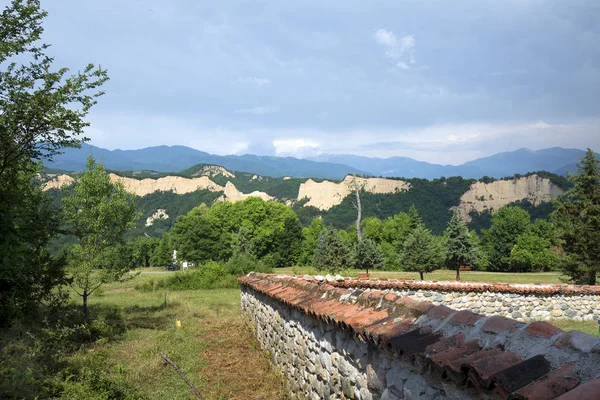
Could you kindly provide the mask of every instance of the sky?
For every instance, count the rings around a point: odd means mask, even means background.
[[[536,149],[555,147],[600,149],[600,2],[596,0],[348,0],[344,1],[302,0],[247,1],[149,0],[42,0],[42,7],[50,13],[45,22],[44,42],[50,43],[56,66],[79,70],[91,62],[107,69],[111,80],[104,85],[105,94],[89,115],[91,144],[107,148],[134,149],[157,145],[184,145],[215,154],[250,154],[309,157],[324,153],[355,154],[374,157],[405,156],[434,163],[455,164],[500,152],[526,147]]]

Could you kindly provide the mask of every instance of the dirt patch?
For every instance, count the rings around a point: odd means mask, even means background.
[[[275,372],[268,359],[254,338],[250,329],[243,321],[241,317],[233,318],[208,318],[203,321],[200,328],[206,348],[200,355],[206,364],[206,368],[198,373],[204,377],[206,383],[203,387],[212,389],[202,394],[208,399],[218,399],[225,398],[234,400],[257,399],[264,400],[287,399],[284,393],[280,376]]]

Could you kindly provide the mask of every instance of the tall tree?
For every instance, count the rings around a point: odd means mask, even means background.
[[[363,238],[357,242],[352,253],[352,261],[355,268],[366,270],[367,275],[369,273],[369,269],[378,269],[383,263],[383,255],[373,240],[369,238]]]
[[[303,238],[301,252],[298,260],[299,264],[304,265],[308,265],[312,264],[314,253],[317,246],[318,239],[323,231],[326,229],[324,222],[321,218],[313,218],[309,227],[303,228]]]
[[[510,271],[510,258],[511,252],[516,243],[519,236],[528,231],[530,224],[530,216],[526,211],[516,205],[509,207],[503,207],[492,215],[492,223],[490,229],[482,231],[482,246],[486,254],[488,262],[488,269],[494,271]]]
[[[39,162],[49,159],[64,147],[78,146],[82,140],[80,136],[87,124],[84,119],[101,92],[96,89],[108,78],[105,71],[90,64],[81,72],[70,76],[67,68],[53,69],[53,59],[44,53],[49,46],[40,42],[43,31],[42,23],[47,13],[41,10],[39,0],[14,0],[0,13],[0,182],[0,318],[0,326],[13,316],[28,309],[52,293],[52,287],[61,281],[62,270],[59,264],[49,259],[46,250],[49,239],[57,229],[58,224],[56,211],[52,209],[47,199],[33,179],[40,170]]]
[[[418,272],[421,280],[425,279],[423,274],[432,272],[441,266],[444,260],[444,251],[440,241],[435,237],[423,225],[419,225],[411,232],[404,245],[404,249],[399,259],[400,268],[406,271],[413,272]]]
[[[86,165],[87,169],[76,182],[72,194],[63,200],[66,221],[72,228],[72,233],[78,240],[71,250],[69,256],[69,270],[73,283],[74,290],[82,297],[84,314],[88,312],[88,297],[103,284],[122,280],[129,270],[131,266],[126,255],[123,236],[127,230],[135,226],[136,213],[134,206],[134,196],[126,191],[121,183],[112,183],[104,167],[89,156]]]
[[[313,267],[320,271],[324,270],[333,274],[339,272],[348,267],[349,262],[348,255],[348,251],[336,229],[330,228],[322,232],[319,236],[314,254],[313,263]]]
[[[449,222],[444,234],[446,245],[445,263],[448,268],[456,270],[456,281],[460,280],[460,267],[472,265],[477,262],[478,256],[477,248],[473,242],[468,229],[465,223],[459,216],[458,212],[455,210]]]
[[[410,227],[411,229],[415,229],[420,225],[422,225],[422,220],[414,204],[412,204],[409,210],[408,216],[409,214]]]
[[[552,217],[558,228],[558,236],[566,256],[562,271],[575,283],[595,285],[600,266],[600,174],[599,161],[592,150],[588,149],[578,166],[578,172],[567,179],[573,183],[573,187],[565,193],[563,197],[558,200]]]

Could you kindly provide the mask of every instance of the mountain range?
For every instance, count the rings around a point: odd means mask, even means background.
[[[247,155],[214,155],[184,146],[162,146],[150,147],[137,150],[109,150],[86,144],[78,149],[69,148],[64,150],[64,154],[55,156],[53,162],[46,163],[46,167],[68,171],[82,171],[85,167],[85,160],[90,153],[108,169],[126,171],[150,170],[160,172],[175,172],[184,170],[196,164],[206,164],[219,165],[234,171],[245,171],[265,176],[280,177],[335,179],[343,179],[345,175],[352,174],[391,177],[418,178],[434,179],[443,176],[459,176],[478,179],[484,176],[498,178],[542,170],[562,175],[576,170],[576,165],[585,152],[579,149],[550,148],[540,150],[520,149],[473,160],[457,166],[433,164],[404,157],[378,158],[350,155],[324,154],[308,159],[285,157]]]

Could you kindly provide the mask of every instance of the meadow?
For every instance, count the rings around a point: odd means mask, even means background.
[[[17,324],[0,337],[0,398],[25,398],[46,397],[104,399],[195,399],[190,390],[172,367],[164,365],[161,354],[168,355],[207,399],[284,399],[280,378],[268,362],[268,356],[262,352],[240,314],[239,289],[167,291],[163,290],[145,291],[135,289],[184,272],[164,272],[153,268],[128,281],[104,286],[90,298],[92,328],[66,331],[67,327],[46,322],[47,327],[32,328],[30,323]],[[530,274],[508,274],[477,272],[463,272],[462,280],[483,281],[560,283],[559,275],[554,273]],[[597,335],[596,322],[553,321],[555,325],[567,330],[575,329]],[[374,276],[393,278],[415,278],[415,274],[399,272],[373,272]],[[444,270],[427,275],[427,279],[453,279],[453,272]],[[80,306],[79,299],[71,294],[72,298],[67,314],[77,315]],[[315,271],[288,268],[276,271],[284,273],[306,273]],[[350,270],[345,275],[353,275],[359,272]],[[176,321],[181,321],[181,328],[176,328]]]

